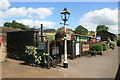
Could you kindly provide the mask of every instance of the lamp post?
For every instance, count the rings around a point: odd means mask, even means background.
[[[61,18],[64,22],[64,29],[65,33],[64,44],[64,63],[63,64],[64,68],[68,68],[67,53],[67,45],[66,32],[66,24],[67,26],[66,22],[69,18],[70,14],[67,10],[67,8],[63,8],[65,9],[61,12]]]

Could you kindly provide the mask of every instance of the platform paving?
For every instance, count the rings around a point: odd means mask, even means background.
[[[114,78],[116,74],[118,67],[118,48],[113,49],[115,50],[110,50],[110,51],[103,54],[102,56],[98,55],[95,58],[94,56],[89,58],[84,56],[77,58],[73,60],[68,60],[69,64],[69,68],[66,69],[62,67],[61,68],[62,64],[59,64],[56,68],[48,69],[44,69],[39,67],[35,67],[27,65],[22,65],[23,61],[19,61],[10,59],[8,59],[8,62],[6,62],[2,63],[2,77],[5,78]]]
[[[108,52],[104,52],[102,56],[101,55],[97,55],[96,57],[93,56],[89,58],[85,57],[76,58],[75,60],[68,60],[69,64],[69,68],[67,69],[63,69],[65,68],[59,67],[55,68],[56,70],[67,73],[74,75],[75,75],[79,78],[115,78],[116,73],[118,69],[118,52],[120,51],[120,47],[119,49],[117,48],[113,49],[115,50],[111,50]]]

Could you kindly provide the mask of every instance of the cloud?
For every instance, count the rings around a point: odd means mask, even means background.
[[[28,15],[28,17],[31,18],[43,19],[49,16],[50,15],[52,15],[52,10],[55,8],[38,8],[36,9],[30,8],[27,9]]]
[[[6,19],[7,18],[23,17],[30,18],[39,19],[43,19],[49,16],[50,15],[52,15],[52,10],[55,8],[36,8],[38,9],[30,8],[21,7],[17,8],[11,8],[5,11],[0,11],[0,18]]]
[[[53,28],[56,23],[54,22],[46,21],[42,21],[29,19],[23,19],[21,20],[16,20],[16,22],[23,23],[25,25],[29,25],[27,26],[33,27],[40,28],[40,24],[43,24],[44,27],[49,28]]]
[[[40,23],[41,24],[45,25],[43,26],[49,28],[53,28],[56,23],[55,22],[45,21],[39,21],[39,19],[44,19],[50,16],[51,14],[52,16],[52,12],[54,8],[40,8],[42,7],[37,8],[27,7],[29,8],[24,7],[20,7],[16,8],[17,7],[9,8],[10,6],[10,4],[8,0],[0,0],[0,25],[3,25],[4,22],[6,22],[6,20],[18,19],[22,19],[20,20],[16,20],[17,22],[22,23],[26,25],[30,25],[28,26],[32,27],[36,26],[34,27],[40,27]]]
[[[81,18],[80,19],[80,24],[84,26],[90,30],[96,30],[97,25],[105,25],[109,27],[110,31],[117,32],[118,30],[118,25],[117,27],[118,23],[118,9],[112,9],[114,10],[107,8],[105,8],[103,9],[91,11],[87,13]]]
[[[27,12],[25,7],[22,7],[18,8],[11,8],[2,13],[3,16],[1,17],[3,18],[16,17],[27,16]]]
[[[10,4],[8,0],[0,0],[0,10],[5,10],[9,8],[10,6]]]
[[[4,26],[3,25],[5,21],[0,19],[0,26]]]

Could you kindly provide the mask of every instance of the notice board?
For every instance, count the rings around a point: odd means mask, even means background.
[[[39,44],[38,42],[38,48],[41,50],[45,50],[43,51],[47,50],[47,43],[45,42],[40,42]]]
[[[90,45],[88,44],[83,44],[82,47],[82,51],[88,51],[90,49]]]
[[[59,47],[52,47],[52,55],[56,55],[59,54]]]

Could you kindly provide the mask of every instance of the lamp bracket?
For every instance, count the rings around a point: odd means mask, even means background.
[[[70,24],[59,23],[64,25],[68,25]]]

